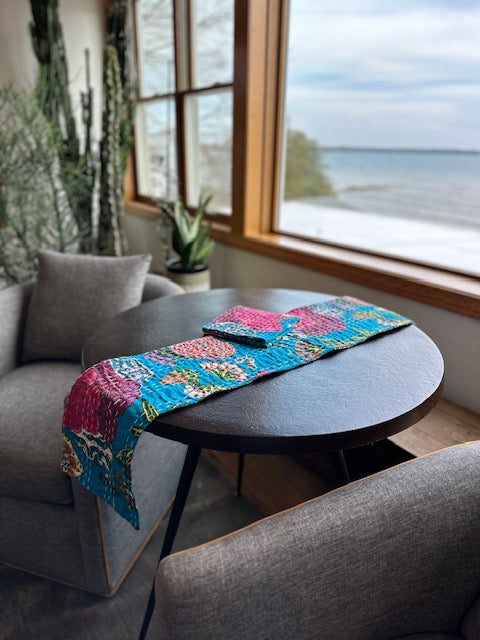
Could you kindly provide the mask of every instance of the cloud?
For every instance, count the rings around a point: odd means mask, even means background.
[[[470,127],[480,106],[480,47],[477,40],[480,29],[480,8],[478,4],[465,0],[453,4],[445,0],[387,3],[383,0],[352,0],[344,2],[329,0],[319,3],[312,0],[295,0],[292,4],[287,94],[287,110],[293,125],[306,131],[318,132],[320,123],[324,118],[328,132],[338,132],[339,128],[333,121],[335,117],[344,121],[343,134],[337,144],[346,144],[345,135],[356,123],[365,133],[357,132],[353,137],[367,145],[374,132],[368,124],[369,117],[376,116],[375,131],[382,133],[376,144],[388,146],[399,137],[409,145],[422,144],[431,147],[452,146],[466,148],[480,148],[479,127]]]

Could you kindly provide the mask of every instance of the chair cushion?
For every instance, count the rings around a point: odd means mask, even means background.
[[[40,362],[25,365],[0,378],[0,405],[3,409],[0,413],[0,494],[61,504],[69,504],[73,501],[70,478],[61,470],[62,448],[62,437],[61,426],[64,401],[80,371],[80,364],[76,362]]]
[[[114,257],[64,254],[42,250],[39,254],[39,271],[28,309],[22,356],[23,362],[48,359],[80,360],[82,347],[86,339],[107,320],[125,310],[140,304],[146,275],[152,256],[145,255]]]

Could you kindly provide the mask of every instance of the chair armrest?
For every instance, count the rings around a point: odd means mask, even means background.
[[[421,637],[414,634],[428,631],[428,637],[451,638],[448,634],[460,628],[462,619],[480,592],[480,538],[477,531],[480,518],[480,441],[443,450],[349,485],[220,539],[164,558],[160,564],[156,581],[156,606],[149,640],[223,639],[238,640],[245,638],[312,640]],[[479,638],[479,616],[472,612],[465,625],[467,639]]]
[[[142,303],[156,298],[165,297],[185,293],[184,289],[168,278],[157,274],[148,273],[146,277],[145,282],[142,299]]]
[[[0,290],[0,376],[4,375],[15,368],[18,364],[20,360],[20,356],[21,346],[28,305],[35,282],[28,282],[21,284],[11,286]]]

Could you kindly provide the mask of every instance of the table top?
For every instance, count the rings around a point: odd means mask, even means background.
[[[298,453],[344,449],[374,442],[407,428],[425,416],[440,398],[443,379],[443,359],[437,347],[428,336],[415,326],[408,326],[371,339],[366,342],[292,370],[260,379],[246,386],[212,396],[197,404],[159,416],[149,426],[147,431],[192,445],[207,448],[248,453]],[[153,300],[121,314],[105,324],[86,342],[83,352],[83,366],[87,367],[105,359],[125,355],[132,355],[202,336],[202,326],[229,308],[239,304],[276,312],[286,312],[296,307],[324,301],[335,296],[309,291],[281,289],[215,289],[206,291]]]

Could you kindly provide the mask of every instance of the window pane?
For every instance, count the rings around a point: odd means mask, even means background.
[[[175,91],[175,65],[174,42],[173,13],[173,5],[172,0],[138,0],[137,19],[137,33],[140,75],[140,92],[142,96],[147,97],[153,95],[169,93]]]
[[[232,134],[232,90],[223,90],[222,91],[191,95],[186,100],[187,169],[188,181],[188,204],[192,206],[197,205],[199,196],[202,191],[210,193],[214,196],[210,204],[209,208],[225,213],[231,213]]]
[[[192,8],[192,68],[193,84],[194,88],[205,87],[218,83],[230,83],[233,79],[233,62],[234,4],[233,0],[193,0],[191,4]]]
[[[282,230],[480,274],[480,129],[477,122],[480,109],[480,5],[468,1],[452,3],[441,0],[410,0],[400,3],[395,0],[323,0],[291,0],[286,93],[283,198],[279,214],[279,226]]]
[[[136,130],[136,167],[139,192],[143,195],[171,200],[178,196],[175,108],[173,100],[167,99],[137,106]]]

